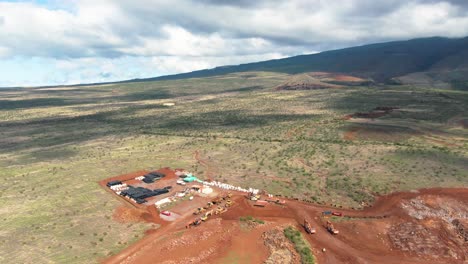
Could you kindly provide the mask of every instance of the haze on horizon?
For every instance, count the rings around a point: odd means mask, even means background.
[[[308,0],[277,1],[179,0],[175,5],[173,1],[159,0],[142,0],[137,2],[129,0],[77,0],[67,1],[51,0],[19,1],[0,1],[0,87],[17,86],[55,85],[114,81],[158,76],[234,64],[265,60],[371,43],[434,36],[463,37],[468,35],[468,2],[461,0],[392,0],[383,2],[370,0],[332,1]]]

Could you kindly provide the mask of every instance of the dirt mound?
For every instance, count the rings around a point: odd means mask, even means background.
[[[454,219],[452,222],[452,223],[456,229],[456,230],[459,234],[462,239],[466,242],[468,242],[468,224],[466,223],[467,221],[466,220],[464,224],[460,219]]]
[[[145,221],[146,217],[145,218],[145,214],[147,215],[149,213],[141,209],[136,208],[132,208],[124,206],[120,206],[114,211],[113,218],[115,220],[122,223],[135,222]]]
[[[234,204],[225,214],[214,216],[199,226],[189,229],[184,228],[185,223],[194,216],[188,214],[175,221],[161,227],[119,254],[106,260],[107,263],[152,263],[155,259],[160,263],[298,263],[299,259],[290,242],[285,239],[282,230],[287,225],[292,225],[301,231],[311,246],[318,263],[401,263],[402,258],[407,263],[423,264],[428,263],[463,263],[468,260],[468,253],[466,249],[466,226],[468,219],[468,188],[449,189],[437,188],[406,192],[395,193],[377,198],[373,206],[361,210],[339,209],[344,216],[330,218],[322,215],[322,211],[338,209],[289,199],[282,205],[270,204],[262,208],[256,207],[239,192],[232,197]],[[301,225],[306,217],[317,231],[314,235],[306,234]],[[325,230],[324,223],[328,220],[333,221],[336,228],[341,232],[337,235],[332,235]],[[251,216],[264,222],[251,225],[238,220],[242,216]],[[129,210],[129,216],[138,215],[137,211]],[[324,247],[327,252],[321,252]]]
[[[264,263],[267,264],[274,264],[278,263],[291,264],[300,264],[300,257],[294,249],[294,247],[288,239],[284,235],[282,228],[276,228],[263,233],[262,237],[264,241],[264,243],[268,248],[270,252],[270,256],[268,258]]]
[[[418,255],[428,255],[445,256],[446,253],[450,252],[450,248],[444,244],[441,238],[422,225],[411,222],[407,222],[392,227],[389,232],[389,236],[391,241],[394,246],[400,250],[412,253]]]

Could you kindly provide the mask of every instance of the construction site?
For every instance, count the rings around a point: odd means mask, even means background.
[[[114,218],[119,221],[144,221],[157,224],[157,228],[148,231],[146,236],[121,252],[101,261],[108,263],[301,263],[301,257],[290,241],[285,238],[283,232],[288,226],[297,229],[308,242],[317,263],[426,263],[430,261],[436,263],[467,263],[468,259],[468,192],[466,188],[450,189],[427,189],[397,193],[379,197],[373,205],[360,210],[353,210],[313,204],[308,202],[274,196],[264,191],[246,187],[238,187],[219,182],[201,180],[189,172],[182,169],[165,168],[155,171],[140,171],[115,177],[101,181],[100,185],[122,201],[122,206],[116,209]]]

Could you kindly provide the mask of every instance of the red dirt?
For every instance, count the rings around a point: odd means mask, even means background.
[[[196,161],[204,167],[205,167],[205,177],[208,179],[206,180],[212,181],[213,174],[213,170],[212,168],[206,160],[202,159],[200,154],[198,150],[197,149],[194,153],[194,157]]]
[[[351,141],[356,139],[356,135],[360,129],[361,128],[355,127],[354,127],[348,131],[347,130],[344,134],[344,138],[345,140],[349,140]]]
[[[148,234],[140,241],[104,261],[106,263],[222,263],[228,261],[242,263],[263,263],[268,257],[270,251],[264,243],[264,234],[270,230],[291,225],[295,226],[309,242],[319,263],[413,263],[466,263],[468,256],[466,245],[461,235],[464,227],[450,222],[451,217],[457,217],[461,223],[466,223],[468,216],[468,188],[454,188],[450,189],[437,188],[408,192],[400,192],[377,198],[373,206],[361,210],[339,209],[346,218],[333,224],[341,233],[335,236],[328,233],[323,226],[321,211],[338,209],[289,199],[284,206],[270,204],[263,208],[254,207],[241,193],[234,193],[233,199],[234,205],[224,214],[213,216],[199,226],[189,229],[184,228],[185,224],[194,218],[189,211],[179,219],[170,223],[166,222],[160,228]],[[124,220],[133,221],[138,219],[149,220],[137,211],[119,208],[116,212],[120,212],[119,221]],[[239,217],[248,215],[264,220],[266,224],[247,227],[239,221]],[[301,224],[306,217],[318,233],[312,235],[305,234]],[[412,246],[417,242],[423,243],[419,246]],[[326,252],[322,252],[321,248],[326,248]],[[128,218],[122,217],[128,214]]]

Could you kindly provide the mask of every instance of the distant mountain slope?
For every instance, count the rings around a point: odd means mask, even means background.
[[[398,41],[367,45],[323,52],[317,54],[296,56],[287,58],[232,66],[226,66],[210,69],[153,78],[132,80],[130,81],[146,81],[179,79],[199,77],[206,77],[230,73],[252,71],[269,71],[289,73],[299,73],[317,71],[345,73],[356,76],[373,79],[378,82],[385,82],[395,77],[401,76],[416,72],[424,72],[432,69],[436,70],[440,69],[449,70],[467,66],[468,52],[468,37],[456,39],[433,37],[402,41]]]

